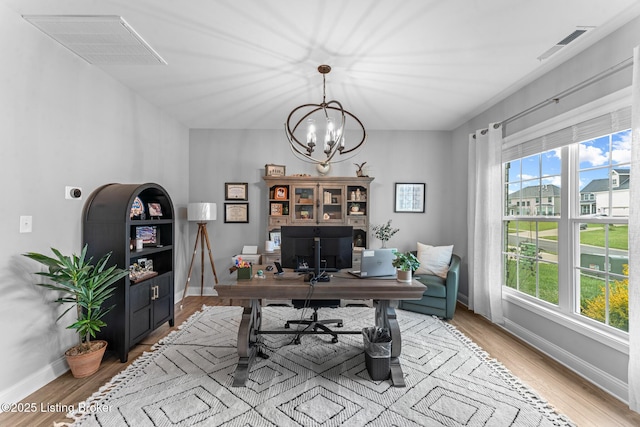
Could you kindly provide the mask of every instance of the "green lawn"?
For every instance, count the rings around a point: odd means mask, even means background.
[[[535,296],[543,300],[554,304],[558,304],[558,267],[556,264],[541,262],[538,263],[539,286],[538,295],[536,295],[536,281],[535,270],[531,269],[532,265],[524,263],[520,268],[520,284],[519,288],[517,287],[516,264],[515,260],[507,260],[507,276],[506,285],[511,288],[519,290],[529,295]],[[584,307],[585,301],[592,299],[601,294],[604,281],[601,279],[590,277],[583,275],[580,280],[581,292],[581,306]]]
[[[532,221],[509,221],[508,232],[510,233],[514,233],[517,231],[529,231],[534,232],[536,229],[536,222]],[[557,229],[558,225],[556,222],[538,222],[538,230],[543,231]]]
[[[587,229],[580,232],[580,243],[593,246],[604,247],[604,224],[588,224]],[[628,250],[628,225],[609,225],[609,248]],[[531,231],[535,231],[535,223],[531,222],[519,222],[519,231],[529,231],[531,226]],[[555,223],[539,223],[539,231],[551,230],[557,228]],[[509,222],[509,233],[516,233],[515,221]],[[541,238],[549,240],[557,241],[557,235],[547,235]]]
[[[589,224],[586,230],[582,231],[580,235],[580,243],[588,245],[604,247],[605,233],[603,225],[597,224]],[[628,250],[628,225],[610,225],[608,235],[610,248]]]

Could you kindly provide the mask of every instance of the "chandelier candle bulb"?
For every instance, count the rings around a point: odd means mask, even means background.
[[[307,122],[308,124],[307,143],[310,147],[316,143],[315,122],[315,120],[309,118]]]

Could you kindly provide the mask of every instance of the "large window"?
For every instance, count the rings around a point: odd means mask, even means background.
[[[628,225],[630,162],[630,131],[624,130],[596,138],[576,142],[568,139],[562,147],[556,142],[556,148],[504,162],[503,258],[504,280],[503,285],[527,296],[533,304],[550,304],[583,320],[628,332]]]

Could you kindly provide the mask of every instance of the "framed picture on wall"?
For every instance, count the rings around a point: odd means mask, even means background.
[[[225,183],[225,200],[248,200],[248,183]]]
[[[421,213],[425,212],[426,183],[395,183],[395,201],[394,212]]]
[[[249,203],[224,203],[225,208],[224,211],[224,223],[249,223],[249,211],[248,209]]]

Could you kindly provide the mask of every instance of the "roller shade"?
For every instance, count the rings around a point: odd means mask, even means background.
[[[565,146],[570,144],[584,141],[592,139],[631,128],[631,107],[629,106],[617,110],[550,133],[530,140],[514,143],[508,143],[503,146],[502,161],[505,162],[525,157]]]

